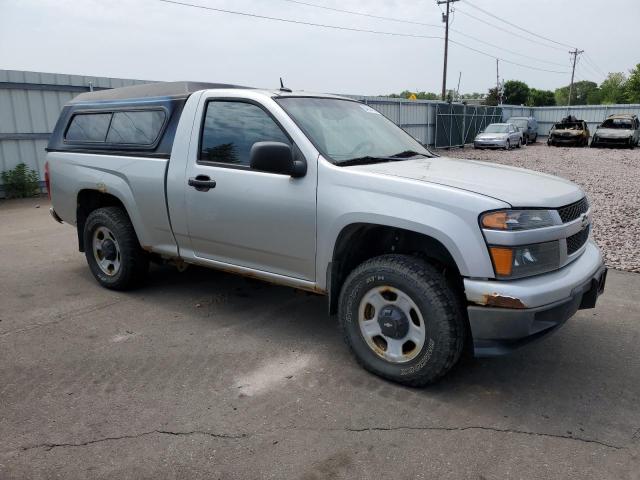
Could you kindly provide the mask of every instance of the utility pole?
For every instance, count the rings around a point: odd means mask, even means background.
[[[441,97],[443,101],[446,99],[446,89],[447,71],[448,49],[449,24],[450,12],[450,4],[460,0],[437,0],[438,5],[446,4],[446,14],[443,14],[443,21],[445,24],[445,34],[444,57],[443,77],[442,86],[442,92]]]
[[[499,74],[499,60],[500,59],[496,58],[496,96],[498,104],[502,104],[502,98],[500,85]]]
[[[568,102],[568,106],[570,106],[571,105],[571,101],[573,88],[575,71],[577,60],[578,55],[584,53],[584,50],[578,50],[577,48],[572,51],[568,52],[573,56],[573,62],[571,80],[569,94]]]

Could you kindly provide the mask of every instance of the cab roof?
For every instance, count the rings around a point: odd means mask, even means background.
[[[185,98],[197,91],[208,89],[248,89],[249,87],[227,84],[181,81],[176,82],[167,82],[149,83],[83,93],[72,99],[70,103],[94,102],[109,101],[128,100],[157,97],[181,98]]]
[[[272,97],[300,96],[319,97],[338,98],[349,99],[334,95],[312,93],[308,92],[293,92],[288,90],[272,89],[258,89],[251,87],[230,84],[182,81],[175,82],[165,82],[149,83],[83,93],[72,99],[68,104],[73,104],[136,100],[152,98],[185,99],[195,92],[203,90],[234,89],[251,90]]]

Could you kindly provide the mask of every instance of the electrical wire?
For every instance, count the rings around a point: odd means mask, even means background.
[[[512,31],[506,29],[500,26],[473,15],[458,8],[458,13],[461,13],[466,16],[474,19],[480,22],[509,34],[520,38],[533,43],[549,48],[555,49],[560,51],[564,51],[566,49],[551,45],[545,44],[541,42]]]
[[[440,36],[434,36],[382,31],[356,28],[309,22],[270,16],[232,10],[218,8],[188,3],[175,0],[155,0],[164,3],[194,8],[242,16],[261,19],[301,25],[340,30],[392,36],[417,38],[432,39],[444,39]]]
[[[492,13],[477,6],[467,0],[465,4],[483,13],[488,16],[492,17],[510,26],[534,36],[552,43],[570,48],[574,48],[574,46],[561,42],[552,39],[541,35],[529,30],[524,28],[509,21],[501,18]]]
[[[606,77],[607,75],[593,60],[589,55],[586,51],[584,55],[588,63],[598,71],[602,76]]]
[[[395,22],[424,26],[434,28],[443,29],[442,25],[421,22],[409,20],[371,14],[356,11],[330,7],[313,3],[296,0],[281,0],[286,2],[316,8],[337,12],[377,19]]]
[[[338,30],[401,37],[432,39],[436,39],[443,40],[443,37],[426,35],[393,32],[347,27],[303,21],[250,13],[207,6],[194,4],[176,0],[155,0],[163,3],[206,10],[248,17],[281,22]],[[541,71],[549,73],[566,74],[566,71],[559,71],[540,68],[516,62],[496,56],[454,40],[449,39],[449,42],[471,51],[475,52],[488,57],[497,59],[506,63],[529,69]]]
[[[332,11],[342,13],[394,22],[434,28],[443,29],[444,27],[440,25],[398,18],[371,14],[363,12],[326,6],[304,1],[296,0],[282,0],[282,1],[295,4]],[[517,55],[532,60],[551,65],[566,67],[565,63],[554,62],[536,57],[526,55],[516,51],[507,49],[502,46],[494,44],[468,34],[460,30],[449,27],[449,30],[462,36],[475,41],[502,51]]]

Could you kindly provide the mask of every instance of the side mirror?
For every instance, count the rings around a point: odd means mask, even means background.
[[[294,159],[292,148],[287,144],[279,142],[257,142],[252,145],[250,152],[250,167],[255,170],[278,174],[288,175],[295,178],[302,177],[306,174],[307,166],[304,160]]]

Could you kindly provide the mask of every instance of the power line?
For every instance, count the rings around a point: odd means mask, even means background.
[[[585,58],[590,65],[593,66],[596,70],[602,74],[602,76],[606,77],[607,75],[593,60],[589,55],[588,53],[585,53]]]
[[[538,34],[497,16],[492,13],[477,6],[467,0],[466,4],[475,9],[508,25],[525,32],[531,35],[555,44],[569,48],[573,48],[573,46],[565,43],[556,41],[552,39]]]
[[[504,32],[509,34],[520,38],[525,40],[548,48],[552,48],[560,51],[564,51],[563,48],[552,45],[545,44],[537,40],[535,40],[515,32],[506,29],[500,26],[485,20],[481,18],[477,17],[458,8],[457,12],[474,19],[480,22],[503,31]]]
[[[248,17],[294,24],[337,30],[342,30],[354,32],[374,34],[390,36],[429,39],[436,39],[443,40],[442,36],[435,36],[373,30],[356,28],[309,22],[244,12],[188,3],[176,0],[156,0],[156,1],[173,5],[193,8]],[[566,71],[558,71],[545,69],[519,63],[499,57],[469,46],[458,41],[450,40],[450,42],[468,50],[472,51],[491,58],[498,58],[503,62],[529,69],[551,73],[566,74]]]
[[[379,15],[370,14],[365,12],[344,9],[326,6],[299,0],[281,0],[283,1],[295,4],[332,11],[342,13],[359,16],[406,24],[410,24],[424,27],[442,29],[444,26],[435,24]],[[558,66],[566,66],[566,64],[551,61],[531,56],[512,50],[507,49],[502,46],[491,43],[474,36],[468,34],[460,30],[456,29],[450,27],[450,31],[467,38],[502,51],[506,52],[546,64]],[[441,12],[444,16],[444,11]]]
[[[440,29],[443,27],[438,24],[433,24],[391,17],[377,15],[356,11],[337,8],[296,0],[282,0],[282,1],[331,11],[372,18],[395,22],[410,24]]]
[[[441,39],[444,37],[415,34],[382,31],[339,26],[327,24],[323,24],[276,17],[218,8],[188,3],[175,0],[156,0],[164,3],[194,8],[242,16],[261,19],[301,25],[340,30],[392,36],[417,38],[434,39]]]
[[[541,71],[549,73],[562,74],[567,74],[569,71],[562,71],[552,70],[536,67],[531,66],[523,64],[509,60],[484,52],[457,41],[449,39],[450,43],[452,43],[467,49],[488,57],[497,59],[503,62],[518,66],[525,68]]]
[[[451,28],[450,30],[460,35],[468,38],[475,41],[492,47],[502,51],[540,62],[552,65],[566,67],[566,64],[555,62],[550,61],[527,55],[523,54],[520,52],[504,48],[503,46],[497,45],[467,34],[459,30],[453,29]]]

